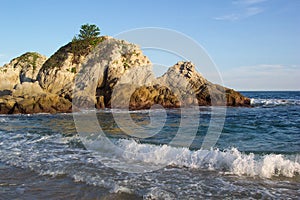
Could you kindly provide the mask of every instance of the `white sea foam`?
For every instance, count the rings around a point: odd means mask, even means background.
[[[134,192],[130,189],[126,187],[117,185],[116,183],[114,186],[110,191],[112,193],[124,193],[133,194]]]
[[[147,200],[160,199],[171,200],[176,199],[176,196],[170,192],[160,189],[162,188],[154,187],[156,188],[152,188],[150,192],[149,192],[143,196],[143,199]]]
[[[132,140],[121,139],[118,143],[124,151],[122,157],[131,161],[143,162],[148,164],[167,165],[178,167],[182,167],[213,170],[224,172],[230,174],[252,176],[258,176],[266,178],[270,178],[273,176],[278,176],[293,177],[300,174],[300,165],[298,157],[292,160],[280,154],[270,154],[262,156],[256,156],[252,153],[248,154],[243,153],[234,148],[229,150],[221,151],[219,149],[209,150],[202,150],[192,151],[186,148],[177,148],[166,145],[159,146],[148,144],[140,144]]]
[[[7,119],[3,118],[0,118],[0,123],[4,123],[7,122]]]
[[[252,98],[251,101],[251,105],[256,106],[272,106],[289,105],[300,105],[300,100],[292,99],[258,99]]]

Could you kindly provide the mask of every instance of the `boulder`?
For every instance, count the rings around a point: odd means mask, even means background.
[[[131,110],[142,109],[148,109],[152,107],[153,105],[158,104],[166,108],[176,108],[181,106],[181,103],[178,97],[167,87],[156,84],[157,85],[147,86],[143,86],[135,90],[131,97],[129,107]]]
[[[70,101],[57,95],[48,93],[44,93],[46,94],[41,94],[38,96],[27,96],[23,97],[7,96],[0,98],[0,114],[16,114],[23,113],[21,114],[43,113],[50,113],[67,112],[71,112],[72,110],[72,105]]]
[[[226,94],[227,102],[227,106],[250,106],[251,100],[249,98],[245,97],[238,92],[232,89],[226,88]]]

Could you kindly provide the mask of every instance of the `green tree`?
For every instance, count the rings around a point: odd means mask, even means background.
[[[97,25],[91,24],[91,25],[87,23],[87,24],[82,25],[80,30],[80,34],[78,35],[78,39],[83,40],[87,39],[96,38],[100,35],[100,31],[99,27],[95,26]]]

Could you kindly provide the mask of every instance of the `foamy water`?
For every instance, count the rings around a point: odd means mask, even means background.
[[[251,105],[254,106],[278,106],[295,105],[300,105],[300,100],[290,99],[258,99],[253,98],[249,99],[251,100]]]

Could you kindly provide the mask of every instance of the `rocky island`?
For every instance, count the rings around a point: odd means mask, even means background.
[[[226,106],[250,106],[250,99],[233,90],[210,82],[199,73],[191,62],[180,61],[168,69],[166,73],[157,79],[154,75],[151,62],[143,53],[137,45],[107,36],[97,37],[96,45],[84,44],[85,40],[72,41],[61,48],[49,58],[34,52],[28,52],[14,59],[0,68],[0,114],[33,113],[49,113],[72,112],[72,101],[81,102],[75,105],[85,106],[85,104],[91,104],[98,109],[111,108],[148,109],[155,104],[168,108],[174,108],[193,105],[206,106],[215,105]]]

